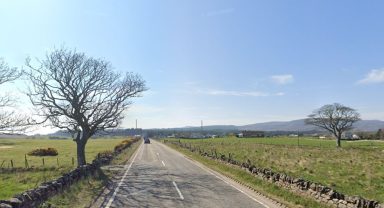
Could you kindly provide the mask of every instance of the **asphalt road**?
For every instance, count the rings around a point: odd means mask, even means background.
[[[264,198],[254,194],[253,192],[227,179],[219,174],[206,168],[200,164],[188,159],[176,151],[156,141],[151,141],[151,144],[142,144],[126,166],[122,169],[121,173],[115,180],[112,187],[99,201],[95,206],[100,207],[168,207],[207,207],[211,208],[216,207],[254,207],[258,208],[265,207],[276,207],[273,203]]]

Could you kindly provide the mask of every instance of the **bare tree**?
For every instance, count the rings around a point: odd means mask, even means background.
[[[4,132],[19,131],[23,130],[26,125],[26,117],[18,114],[14,111],[10,110],[5,108],[14,107],[15,101],[9,94],[5,94],[0,96],[0,132]],[[19,78],[21,74],[16,68],[10,67],[8,65],[3,59],[0,59],[0,85],[14,81]]]
[[[38,66],[34,66],[28,58],[26,64],[30,70],[27,74],[32,85],[29,91],[28,95],[32,103],[37,109],[37,114],[43,118],[43,122],[47,122],[55,127],[68,130],[73,136],[74,140],[77,144],[77,160],[79,166],[86,164],[85,153],[85,147],[88,139],[100,131],[117,127],[121,122],[124,117],[124,112],[131,103],[130,98],[140,96],[146,89],[144,80],[138,75],[130,73],[126,73],[123,77],[119,74],[114,72],[110,63],[101,59],[96,59],[89,57],[82,53],[62,48],[47,54],[44,60],[38,60]]]
[[[337,103],[325,105],[318,109],[313,112],[313,114],[309,115],[306,120],[306,124],[313,125],[324,129],[332,133],[336,137],[337,143],[337,147],[341,147],[341,142],[342,133],[353,128],[354,123],[360,120],[360,115],[356,110]]]

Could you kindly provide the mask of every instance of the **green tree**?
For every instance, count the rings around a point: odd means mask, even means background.
[[[384,133],[382,129],[379,129],[376,134],[375,137],[376,135],[376,139],[383,140],[384,140]]]

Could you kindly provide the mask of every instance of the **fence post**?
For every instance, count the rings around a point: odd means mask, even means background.
[[[42,158],[42,162],[43,166],[45,166],[45,162],[44,158]]]
[[[11,162],[11,168],[13,168],[14,167],[13,160],[9,161]]]
[[[59,160],[57,156],[57,165],[59,168]]]
[[[25,168],[29,168],[29,166],[26,154],[25,155]]]

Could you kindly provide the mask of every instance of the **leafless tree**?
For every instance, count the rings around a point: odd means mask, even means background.
[[[26,117],[18,114],[16,112],[5,108],[14,107],[15,101],[9,94],[5,94],[0,96],[0,132],[5,132],[20,131],[24,129],[26,122]],[[19,78],[22,74],[15,68],[7,66],[9,65],[2,59],[0,59],[0,86],[6,83],[12,82]]]
[[[341,147],[341,142],[342,133],[353,128],[354,123],[360,120],[360,115],[356,110],[337,103],[325,105],[318,109],[313,112],[313,114],[310,114],[306,120],[306,124],[313,125],[324,129],[332,133],[336,137],[337,143],[337,147]]]
[[[43,118],[43,122],[47,122],[55,127],[68,130],[73,136],[74,140],[77,144],[77,160],[79,166],[86,164],[85,153],[85,147],[88,139],[100,131],[117,127],[121,122],[124,117],[124,112],[131,103],[131,98],[139,96],[146,90],[145,81],[138,75],[131,73],[126,73],[124,77],[113,71],[110,63],[104,60],[87,57],[84,53],[80,53],[73,50],[62,48],[47,54],[44,60],[38,60],[38,64],[32,64],[29,58],[25,63],[30,70],[27,74],[31,84],[28,95],[32,103],[37,109],[37,114]]]

